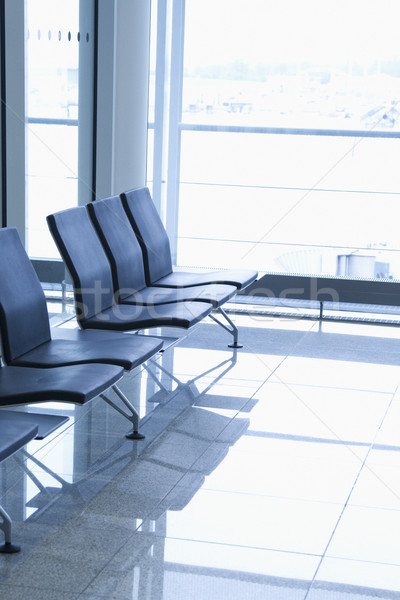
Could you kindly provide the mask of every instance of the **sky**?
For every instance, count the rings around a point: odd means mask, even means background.
[[[354,60],[386,59],[400,54],[400,30],[398,25],[400,16],[400,0],[186,0],[185,65],[190,69],[197,65],[222,64],[241,60],[250,64],[318,59],[320,63],[332,63],[345,60],[349,57]]]

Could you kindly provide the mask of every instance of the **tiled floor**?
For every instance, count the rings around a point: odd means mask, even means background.
[[[67,425],[43,441],[36,441],[0,465],[0,501],[14,519],[14,539],[24,547],[19,555],[0,556],[0,597],[9,600],[95,600],[99,599],[136,600],[367,600],[375,598],[400,599],[400,397],[399,392],[400,330],[392,327],[244,317],[235,317],[245,347],[234,354],[226,347],[227,335],[213,323],[202,324],[144,369],[125,376],[121,386],[140,408],[145,442],[131,442],[122,435],[129,429],[123,418],[99,399],[84,407],[48,405],[39,408],[71,416]]]

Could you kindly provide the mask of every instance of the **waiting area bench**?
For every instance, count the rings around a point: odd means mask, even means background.
[[[148,269],[148,246],[145,252],[141,236],[133,222],[136,206],[132,207],[132,194],[128,192],[121,197],[111,197],[87,207],[78,207],[48,216],[49,227],[73,280],[79,330],[51,331],[44,292],[14,227],[0,229],[0,332],[4,365],[0,365],[0,407],[10,407],[48,401],[57,401],[83,404],[98,396],[130,421],[133,430],[125,436],[132,439],[144,438],[138,431],[139,415],[130,401],[116,385],[125,372],[137,368],[163,348],[163,340],[157,337],[129,335],[125,332],[164,326],[190,328],[209,315],[234,336],[233,348],[239,347],[237,329],[223,311],[222,305],[234,296],[238,289],[251,283],[258,275],[253,271],[220,278],[214,275],[196,280],[189,276],[175,279],[164,268],[168,253],[161,257],[155,281]],[[0,462],[9,457],[38,435],[38,425],[20,413],[0,411]],[[20,548],[11,542],[11,519],[0,505],[0,530],[4,532],[5,542],[0,547],[2,553],[18,552]],[[161,232],[158,216],[149,199],[150,231],[160,229],[160,242],[165,244],[165,230]],[[123,409],[105,394],[111,387],[123,404]],[[215,310],[225,317],[231,327],[222,324],[210,313]],[[148,198],[150,194],[140,192],[138,196]]]
[[[138,431],[139,418],[135,408],[116,385],[126,370],[131,370],[141,365],[163,348],[163,339],[146,336],[134,336],[116,332],[58,330],[55,335],[51,332],[44,293],[15,228],[2,228],[0,232],[0,327],[2,350],[2,360],[6,365],[0,364],[0,409],[24,405],[58,401],[82,405],[99,396],[130,421],[134,429],[125,436],[135,440],[143,438]],[[35,414],[0,410],[0,461],[6,459],[39,434]],[[5,542],[0,547],[2,553],[18,552],[19,548],[11,542],[11,520],[4,508],[0,507],[0,530],[4,532]],[[111,387],[128,410],[128,413],[105,395]]]
[[[174,288],[183,288],[207,284],[221,284],[234,286],[241,291],[255,281],[258,275],[257,271],[230,269],[200,273],[173,270],[169,238],[147,187],[140,187],[122,193],[121,198],[130,222],[136,233],[143,252],[147,284],[159,287]]]
[[[36,394],[35,384],[31,386],[32,401],[51,399],[52,391],[57,392],[59,400],[68,401],[68,393],[70,389],[74,399],[82,391],[84,398],[93,386],[96,395],[100,395],[104,400],[132,423],[133,430],[126,435],[131,439],[142,439],[138,431],[139,417],[133,405],[113,381],[107,386],[112,388],[124,405],[124,411],[104,393],[103,379],[116,368],[121,378],[124,370],[129,371],[141,365],[162,349],[163,339],[147,336],[134,336],[116,332],[56,330],[53,334],[50,328],[45,296],[38,278],[21,242],[15,228],[2,228],[0,232],[0,331],[3,350],[3,360],[10,367],[32,367],[36,369],[46,369],[46,373],[41,373],[41,378],[45,384],[49,381],[50,389],[39,386]],[[93,378],[87,381],[89,372],[93,372]],[[26,385],[29,390],[30,381],[28,376]],[[10,389],[10,403],[12,398],[12,389]],[[86,381],[90,386],[85,389]],[[72,376],[76,372],[75,380]],[[100,382],[96,388],[96,381]]]
[[[168,237],[146,187],[97,201],[84,207],[75,207],[47,216],[48,226],[72,279],[78,320],[82,329],[102,329],[126,331],[165,326],[190,328],[208,315],[234,337],[230,347],[239,348],[238,330],[221,307],[240,290],[251,284],[257,277],[257,271],[220,271],[207,274],[196,274],[173,272]],[[222,323],[211,311],[215,311],[226,320]]]

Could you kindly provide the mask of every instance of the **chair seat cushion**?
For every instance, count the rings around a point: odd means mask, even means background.
[[[52,331],[53,340],[44,343],[14,360],[11,365],[38,367],[51,367],[92,363],[100,363],[117,365],[127,370],[131,370],[150,358],[162,348],[163,344],[161,339],[148,336],[135,336],[123,333],[114,333],[108,332],[103,334],[99,331],[69,330],[55,327]]]
[[[156,305],[197,300],[200,302],[208,302],[215,308],[219,307],[230,299],[237,293],[238,289],[236,286],[228,285],[217,285],[212,284],[208,285],[202,285],[183,288],[149,287],[143,289],[131,295],[121,299],[121,303],[125,304],[150,305]]]
[[[152,283],[153,286],[169,287],[174,288],[203,285],[206,284],[222,284],[235,286],[239,289],[244,289],[253,282],[255,281],[258,275],[257,271],[249,270],[222,270],[218,271],[213,271],[208,273],[194,272],[174,271]]]
[[[100,364],[86,364],[45,369],[41,369],[26,367],[15,367],[9,366],[0,368],[0,406],[9,406],[19,404],[26,404],[50,400],[83,404],[104,391],[119,380],[123,374],[122,367]]]
[[[210,313],[212,308],[211,304],[193,301],[194,302],[181,302],[174,304],[168,304],[153,306],[135,306],[123,304],[117,305],[81,322],[84,328],[99,329],[107,329],[121,331],[126,331],[134,329],[146,329],[152,327],[160,327],[165,326],[180,327],[188,329],[200,321]]]
[[[38,431],[38,426],[34,424],[24,421],[17,416],[18,418],[3,414],[0,410],[0,462],[15,452],[35,437]]]

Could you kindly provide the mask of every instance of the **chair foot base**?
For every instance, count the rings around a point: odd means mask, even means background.
[[[137,440],[141,440],[145,439],[145,435],[141,434],[138,432],[132,431],[134,432],[129,433],[124,436],[128,439]]]
[[[7,544],[7,542],[1,545],[0,546],[0,553],[16,553],[20,551],[21,549],[21,547],[17,545],[13,544],[9,542]]]
[[[230,348],[243,348],[243,345],[236,342],[227,346]]]

